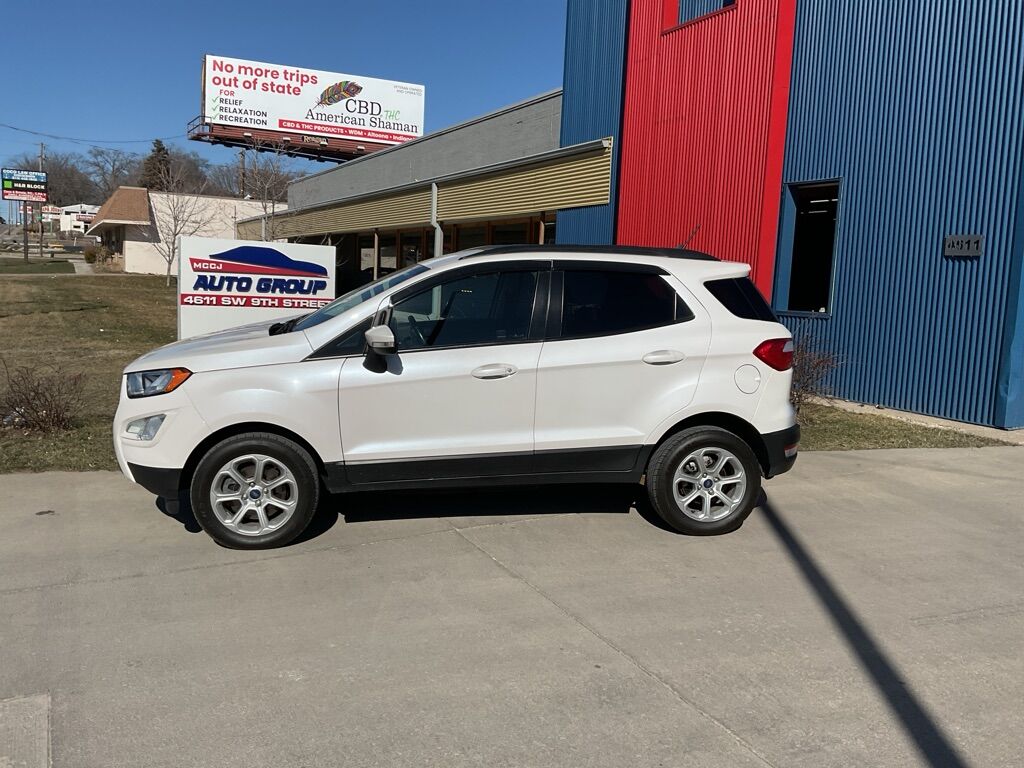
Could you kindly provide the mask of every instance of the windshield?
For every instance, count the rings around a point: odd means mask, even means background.
[[[312,327],[335,317],[384,292],[404,281],[428,270],[428,268],[420,264],[414,264],[402,270],[392,273],[373,282],[355,289],[336,299],[315,312],[300,319],[291,330],[301,330]]]

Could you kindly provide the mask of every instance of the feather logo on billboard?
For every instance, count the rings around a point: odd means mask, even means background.
[[[313,107],[333,105],[346,99],[356,97],[364,88],[354,81],[345,80],[336,83],[326,88],[319,96],[319,100]]]
[[[259,246],[239,246],[207,257],[189,259],[192,270],[197,273],[193,291],[228,292],[246,293],[253,290],[260,294],[283,294],[316,295],[328,287],[327,279],[305,279],[310,278],[326,278],[329,274],[324,266],[311,262],[300,261],[289,257],[274,248]],[[268,276],[254,280],[246,275]]]

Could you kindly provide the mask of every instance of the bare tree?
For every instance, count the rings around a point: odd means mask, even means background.
[[[261,239],[265,241],[277,240],[277,222],[275,216],[277,207],[287,199],[287,186],[301,175],[289,164],[289,147],[285,143],[251,139],[252,151],[245,152],[244,163],[244,171],[241,175],[242,183],[240,191],[244,197],[258,201],[263,209],[261,232]]]
[[[240,167],[238,163],[224,163],[211,166],[208,176],[208,193],[231,197],[242,197],[240,190]]]
[[[150,197],[156,231],[154,245],[167,264],[165,284],[170,285],[171,271],[177,252],[179,237],[196,235],[208,227],[215,217],[213,210],[202,196],[205,186],[205,182],[197,191],[188,167],[178,163],[168,163],[160,168],[158,181],[161,192],[152,193]]]
[[[84,168],[89,174],[104,200],[109,198],[118,187],[135,182],[140,172],[141,160],[138,155],[111,148],[92,147],[83,161]]]
[[[103,200],[93,181],[83,169],[83,158],[79,155],[48,150],[44,158],[42,170],[48,174],[48,188],[49,202],[55,205],[64,206],[82,202],[102,204]],[[9,159],[3,166],[7,167],[34,170],[38,167],[38,155],[28,152]]]

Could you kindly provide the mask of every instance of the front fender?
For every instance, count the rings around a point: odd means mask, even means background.
[[[342,360],[326,359],[196,374],[188,382],[190,398],[212,433],[240,423],[262,422],[278,426],[298,435],[312,446],[324,463],[343,461],[339,416],[338,387]]]

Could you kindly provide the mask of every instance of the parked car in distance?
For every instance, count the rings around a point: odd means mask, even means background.
[[[314,313],[280,322],[255,324],[173,343],[140,357],[125,369],[112,437],[125,476],[161,497],[188,492],[197,521],[219,544],[237,549],[282,546],[301,534],[313,516],[323,492],[538,483],[644,483],[652,506],[671,528],[690,534],[724,533],[739,527],[758,501],[762,481],[793,467],[800,434],[790,402],[792,339],[748,278],[749,267],[691,251],[618,247],[506,246],[473,249],[414,264],[340,297]]]

